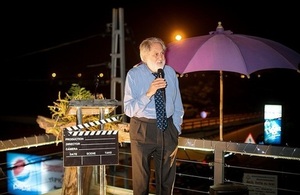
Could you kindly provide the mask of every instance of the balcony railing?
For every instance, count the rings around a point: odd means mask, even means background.
[[[177,156],[177,173],[174,191],[174,195],[185,194],[209,194],[213,186],[226,183],[231,185],[233,190],[238,186],[245,186],[252,194],[259,193],[282,195],[289,194],[295,195],[300,193],[299,178],[300,180],[300,148],[286,147],[244,143],[216,141],[179,137],[179,148]],[[106,166],[105,165],[106,193],[118,195],[127,194],[132,194],[132,187],[130,143],[124,143],[119,149],[119,164]],[[98,166],[93,166],[95,167],[91,186],[92,194],[100,194],[99,179],[100,174]],[[151,178],[150,189],[152,194],[155,194],[155,173],[154,166],[151,170]],[[4,161],[1,165],[1,183],[8,179],[5,174],[6,166]],[[60,189],[56,193],[51,192],[48,194],[61,194]],[[9,194],[5,191],[1,191],[0,195]],[[58,153],[53,154],[48,154],[58,156]]]
[[[177,156],[177,173],[174,191],[178,194],[209,194],[210,188],[219,184],[230,183],[235,190],[236,185],[241,186],[246,186],[249,191],[253,193],[278,194],[300,194],[300,186],[297,184],[300,178],[300,149],[296,148],[254,144],[229,142],[212,141],[186,138],[179,138],[179,150]],[[109,166],[106,173],[108,188],[108,193],[117,194],[122,194],[127,191],[132,189],[131,180],[131,176],[130,151],[127,147],[120,150],[120,161],[119,165],[113,166]],[[154,169],[152,169],[152,179],[150,185],[151,193],[155,193]]]
[[[246,186],[249,192],[256,193],[274,194],[278,195],[283,194],[300,194],[300,185],[298,184],[300,179],[300,148],[233,142],[229,142],[179,137],[179,148],[177,156],[177,173],[174,194],[208,194],[211,187],[220,184],[229,183],[232,185]],[[105,175],[107,183],[106,188],[107,194],[132,194],[131,160],[130,143],[125,143],[120,146],[119,155],[119,164],[115,165],[105,166]],[[40,147],[47,145],[55,145],[61,142],[51,135],[43,135],[27,138],[23,138],[12,140],[1,141],[0,148],[1,153],[12,150],[18,150],[23,148]],[[94,194],[99,194],[99,176],[100,174],[95,166],[92,183]],[[1,183],[7,179],[5,172],[6,166],[6,162],[1,162]],[[150,187],[151,193],[155,194],[155,172],[153,167]],[[1,191],[0,195],[9,194],[5,191]],[[198,123],[200,119],[195,119],[193,123]],[[230,117],[227,121],[236,122]],[[259,116],[255,116],[254,118],[259,120]],[[202,127],[206,123],[201,123]],[[247,120],[252,120],[248,117]],[[193,127],[198,127],[194,124]]]

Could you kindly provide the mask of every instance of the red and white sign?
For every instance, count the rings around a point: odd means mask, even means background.
[[[250,132],[245,141],[245,143],[250,143],[255,144],[255,140],[254,140],[252,135]]]

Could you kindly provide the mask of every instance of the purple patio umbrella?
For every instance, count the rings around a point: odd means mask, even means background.
[[[293,50],[277,42],[271,40],[253,36],[237,34],[233,34],[230,30],[226,32],[219,21],[216,31],[212,31],[207,35],[188,38],[186,39],[168,44],[168,49],[166,55],[167,63],[175,69],[180,74],[201,71],[220,71],[220,141],[223,141],[223,80],[222,71],[234,72],[243,74],[249,77],[251,73],[261,70],[278,68],[291,69],[299,71],[298,67],[300,62],[300,54]]]

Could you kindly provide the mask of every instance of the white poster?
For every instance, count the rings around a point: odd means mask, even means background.
[[[250,195],[277,195],[277,175],[256,174],[246,173],[244,173],[243,179],[243,183],[248,186],[249,194]]]
[[[63,164],[63,160],[59,159],[53,159],[51,160],[43,161],[41,165],[41,178],[42,182],[41,188],[42,194],[46,193],[50,191],[62,188],[63,178],[64,169]]]

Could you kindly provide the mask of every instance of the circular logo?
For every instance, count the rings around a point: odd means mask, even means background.
[[[30,176],[30,172],[28,168],[26,168],[26,161],[23,159],[18,159],[13,165],[14,169],[13,170],[13,174],[16,179],[22,182],[26,181],[29,177]]]

